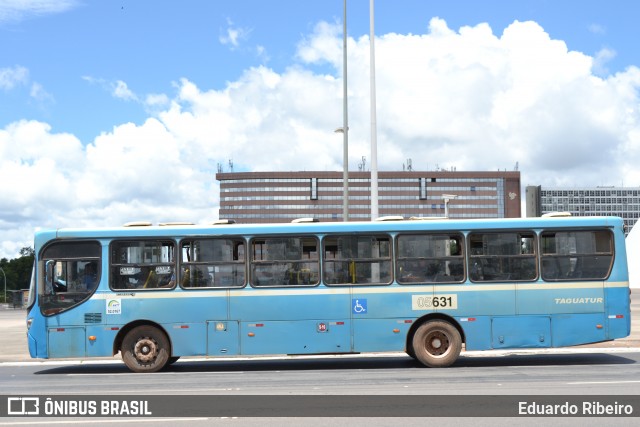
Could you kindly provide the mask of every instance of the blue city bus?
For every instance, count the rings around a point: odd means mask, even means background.
[[[429,368],[453,365],[462,350],[564,347],[624,338],[630,334],[630,296],[623,223],[618,217],[550,217],[546,218],[453,220],[449,219],[326,223],[306,221],[284,224],[234,224],[221,221],[210,225],[133,223],[123,227],[98,229],[61,229],[35,233],[35,261],[27,318],[29,351],[33,358],[109,357],[119,353],[127,367],[134,372],[155,372],[185,356],[344,354],[403,351]]]

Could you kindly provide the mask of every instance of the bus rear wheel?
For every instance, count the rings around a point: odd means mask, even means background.
[[[152,372],[158,371],[165,367],[169,359],[169,340],[163,332],[152,326],[137,326],[126,334],[122,342],[121,351],[123,361],[130,370],[137,373]]]
[[[461,335],[455,326],[445,321],[436,320],[432,320],[421,325],[416,331],[413,337],[412,343],[413,351],[415,358],[428,367],[446,367],[452,365],[457,359],[461,351],[462,345]]]

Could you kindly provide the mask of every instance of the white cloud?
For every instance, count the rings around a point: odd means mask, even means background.
[[[169,97],[165,94],[148,94],[145,98],[144,104],[153,108],[157,107],[166,107],[169,103]]]
[[[47,92],[41,84],[34,82],[31,86],[30,92],[30,96],[40,104],[44,104],[49,103],[54,101],[54,96]]]
[[[228,46],[232,49],[237,49],[240,45],[241,41],[247,40],[251,32],[252,29],[235,26],[231,19],[227,18],[227,27],[220,30],[219,42],[224,45]]]
[[[0,68],[0,89],[6,90],[10,90],[19,85],[27,84],[29,77],[29,72],[27,68],[20,66],[16,66],[11,68]]]
[[[588,26],[588,31],[594,34],[601,35],[606,34],[606,29],[603,25],[595,23],[593,23]]]
[[[112,97],[128,101],[132,101],[139,102],[139,97],[128,87],[127,83],[121,80],[111,81],[101,78],[90,76],[83,76],[80,78],[93,85],[98,85],[104,90],[110,93]],[[151,97],[152,102],[157,101],[160,99],[157,95]]]
[[[0,24],[4,22],[13,22],[22,20],[34,16],[38,16],[64,12],[73,8],[79,4],[79,0],[2,0],[0,3]]]
[[[342,170],[342,136],[332,132],[342,125],[342,36],[338,24],[321,24],[299,44],[297,63],[280,73],[263,66],[250,68],[223,90],[203,90],[186,77],[175,84],[176,95],[156,94],[138,98],[155,113],[142,124],[121,123],[83,147],[74,135],[54,133],[45,122],[19,121],[0,130],[0,195],[3,201],[0,218],[0,256],[14,256],[35,227],[115,225],[140,218],[155,221],[187,220],[199,222],[216,218],[219,190],[213,176],[217,166],[233,159],[236,170]],[[411,157],[414,170],[433,170],[437,165],[466,170],[512,169],[518,161],[523,185],[615,185],[640,186],[640,69],[633,67],[604,79],[593,70],[597,58],[567,49],[565,42],[554,40],[535,22],[515,22],[498,35],[486,24],[451,30],[442,19],[433,19],[426,34],[381,34],[376,40],[378,163],[380,170],[398,170]],[[370,166],[369,79],[369,38],[348,39],[349,86],[349,164],[354,171],[364,155]],[[320,74],[314,71],[319,63],[329,64],[332,74]],[[121,95],[135,97],[123,82]]]
[[[112,94],[114,97],[128,101],[137,101],[137,96],[130,90],[125,82],[118,79],[112,86]]]
[[[593,63],[593,69],[594,73],[598,75],[605,76],[610,74],[608,69],[605,65],[613,59],[614,59],[617,54],[613,49],[603,48],[597,52],[594,58]]]

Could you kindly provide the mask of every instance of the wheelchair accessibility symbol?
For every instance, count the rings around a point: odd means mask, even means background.
[[[352,299],[352,310],[354,314],[365,314],[367,311],[367,300],[365,299]]]

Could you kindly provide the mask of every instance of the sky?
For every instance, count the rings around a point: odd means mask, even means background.
[[[0,0],[0,258],[15,258],[22,247],[33,245],[33,232],[40,228],[113,226],[136,220],[209,222],[218,218],[219,192],[215,171],[248,171],[343,170],[342,136],[333,132],[343,124],[343,0],[192,0],[181,2],[162,0]],[[414,170],[455,169],[459,171],[520,170],[523,189],[526,185],[640,187],[640,49],[639,3],[625,0],[376,0],[375,9],[376,128],[379,170],[401,170],[410,158]],[[349,168],[356,171],[363,158],[371,165],[369,0],[349,0],[347,7],[347,42],[349,135]]]

